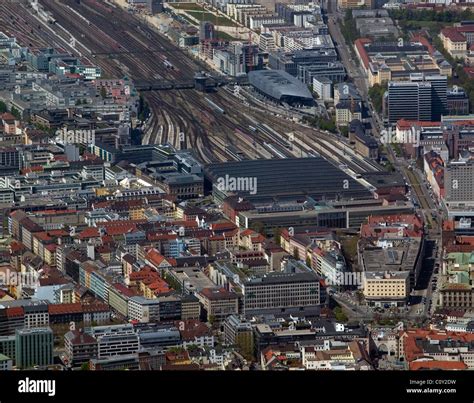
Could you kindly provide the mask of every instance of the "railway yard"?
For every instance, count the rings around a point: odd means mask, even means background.
[[[300,124],[275,112],[263,109],[261,102],[246,91],[236,92],[230,85],[204,95],[193,88],[152,91],[146,91],[142,93],[151,110],[151,115],[143,125],[144,133],[142,140],[143,144],[161,144],[168,143],[179,149],[192,148],[204,163],[243,159],[301,157],[321,155],[335,164],[347,166],[348,173],[357,174],[377,171],[381,168],[353,151],[345,138]],[[3,30],[8,34],[15,34],[21,45],[36,48],[51,46],[62,48],[101,67],[105,78],[121,78],[126,76],[136,82],[171,81],[192,82],[196,73],[207,70],[203,64],[172,43],[145,22],[111,2],[62,0],[40,0],[40,4],[53,15],[54,23],[48,22],[38,16],[28,3],[1,3],[0,8],[0,17],[5,22]]]

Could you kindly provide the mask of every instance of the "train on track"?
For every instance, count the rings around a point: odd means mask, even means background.
[[[225,110],[220,107],[208,98],[206,97],[205,99],[208,104],[217,112],[223,114],[225,114]]]
[[[282,138],[283,136],[278,133],[267,125],[265,124],[258,124],[256,128],[258,132],[259,131],[263,133],[269,137],[277,144],[285,148],[290,149],[292,148],[291,144],[287,141],[286,141]]]
[[[226,153],[238,161],[241,161],[245,159],[245,154],[240,150],[234,146],[232,145],[227,145],[225,149]]]
[[[166,68],[174,70],[175,69],[174,65],[167,60],[164,60],[163,63],[164,64]]]

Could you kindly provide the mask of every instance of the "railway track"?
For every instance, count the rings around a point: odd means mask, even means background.
[[[134,81],[143,80],[193,80],[195,72],[205,70],[205,66],[192,58],[140,19],[117,6],[94,0],[83,0],[78,4],[72,0],[39,0],[45,9],[52,12],[59,27],[67,27],[67,31],[51,25],[52,32],[44,28],[38,30],[38,35],[32,35],[26,27],[38,23],[28,7],[18,3],[0,4],[0,17],[4,16],[11,35],[16,33],[16,25],[8,22],[10,13],[22,23],[19,40],[27,47],[30,42],[34,47],[60,46],[77,55],[77,50],[63,45],[70,34],[82,43],[81,51],[91,63],[99,65],[107,77],[122,78],[125,74]],[[278,140],[267,134],[261,133],[250,140],[246,130],[250,125],[263,124],[276,128],[283,139],[290,131],[310,142],[319,142],[320,146],[331,147],[321,141],[322,133],[299,125],[296,132],[294,123],[274,116],[270,113],[262,113],[262,108],[255,105],[244,106],[242,100],[232,96],[226,91],[204,95],[194,90],[173,90],[160,92],[147,91],[142,94],[152,111],[143,139],[145,144],[169,143],[178,148],[185,147],[193,149],[203,162],[224,161],[234,158],[225,149],[230,146],[243,153],[246,158],[282,158],[282,153],[286,156],[298,156],[295,151],[282,148]],[[206,96],[215,104],[226,112],[217,114],[210,104],[205,101]],[[167,61],[176,68],[168,68],[163,64]],[[184,133],[184,142],[180,140],[180,133]],[[273,143],[272,147],[264,146]],[[326,154],[331,157],[332,152]]]
[[[97,3],[93,0],[82,0],[80,6],[71,1],[42,0],[42,4],[50,11],[61,24],[72,24],[71,15],[67,8],[72,8],[83,16],[85,20],[79,19],[71,32],[76,36],[80,37],[87,47],[98,54],[93,61],[110,72],[110,65],[120,66],[125,65],[133,80],[162,80],[193,79],[195,72],[202,70],[202,67],[167,40],[135,17],[121,10],[114,10],[114,18],[107,18],[93,10]],[[222,141],[213,140],[219,138],[231,142],[239,143],[234,130],[244,123],[251,123],[242,113],[242,104],[220,93],[211,95],[217,105],[232,112],[217,117],[211,106],[205,102],[203,95],[193,90],[186,91],[184,96],[182,90],[156,93],[152,92],[143,94],[156,119],[166,121],[158,125],[167,125],[171,130],[154,130],[147,138],[148,143],[162,143],[167,142],[179,146],[179,132],[185,130],[185,136],[191,145],[198,144],[203,146],[204,150],[196,150],[204,160],[222,160],[226,154],[222,148]],[[235,146],[243,149],[245,153],[254,154],[254,151],[244,144]],[[176,69],[168,69],[163,66],[164,59],[169,61]],[[212,116],[212,122],[205,122],[204,116]],[[109,39],[114,37],[120,37],[120,43]],[[166,108],[167,115],[162,112]],[[89,35],[90,30],[95,35]]]

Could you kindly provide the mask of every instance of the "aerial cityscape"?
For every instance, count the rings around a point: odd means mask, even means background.
[[[0,0],[0,211],[0,371],[34,370],[73,371],[305,371],[367,371],[474,370],[474,3],[467,0],[208,0],[165,2],[161,0]],[[444,385],[439,394],[457,393]],[[27,393],[34,385],[19,385]]]

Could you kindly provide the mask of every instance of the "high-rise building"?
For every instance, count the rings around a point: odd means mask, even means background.
[[[469,99],[464,89],[456,87],[448,88],[447,95],[447,115],[465,115],[469,114]]]
[[[19,368],[30,368],[37,365],[42,366],[53,365],[53,333],[52,329],[48,327],[41,328],[22,329],[16,330],[16,366]]]
[[[0,147],[0,167],[9,167],[14,168],[17,170],[21,168],[22,160],[22,151],[14,147]]]
[[[215,30],[214,24],[208,21],[201,21],[200,26],[199,35],[199,39],[200,41],[204,41],[216,39]]]
[[[163,4],[162,0],[148,0],[148,8],[151,14],[155,14],[163,12]]]
[[[460,158],[459,160],[448,163],[445,170],[444,180],[446,196],[445,197],[446,204],[451,206],[456,205],[474,205],[474,160],[470,158]]]
[[[442,115],[447,113],[447,77],[442,75],[434,75],[412,74],[409,81],[405,81],[389,82],[387,95],[387,108],[388,120],[390,124],[396,123],[399,119],[422,121],[440,121]]]
[[[412,74],[409,79],[414,82],[423,82],[423,81],[431,83],[431,94],[432,98],[431,103],[431,115],[432,113],[431,121],[440,121],[443,114],[446,114],[447,110],[447,76],[443,75],[425,75],[422,73],[418,74]]]
[[[388,85],[388,95],[387,99],[388,115],[388,120],[391,125],[402,119],[420,121],[431,121],[431,83],[405,81],[403,82],[390,82]]]

